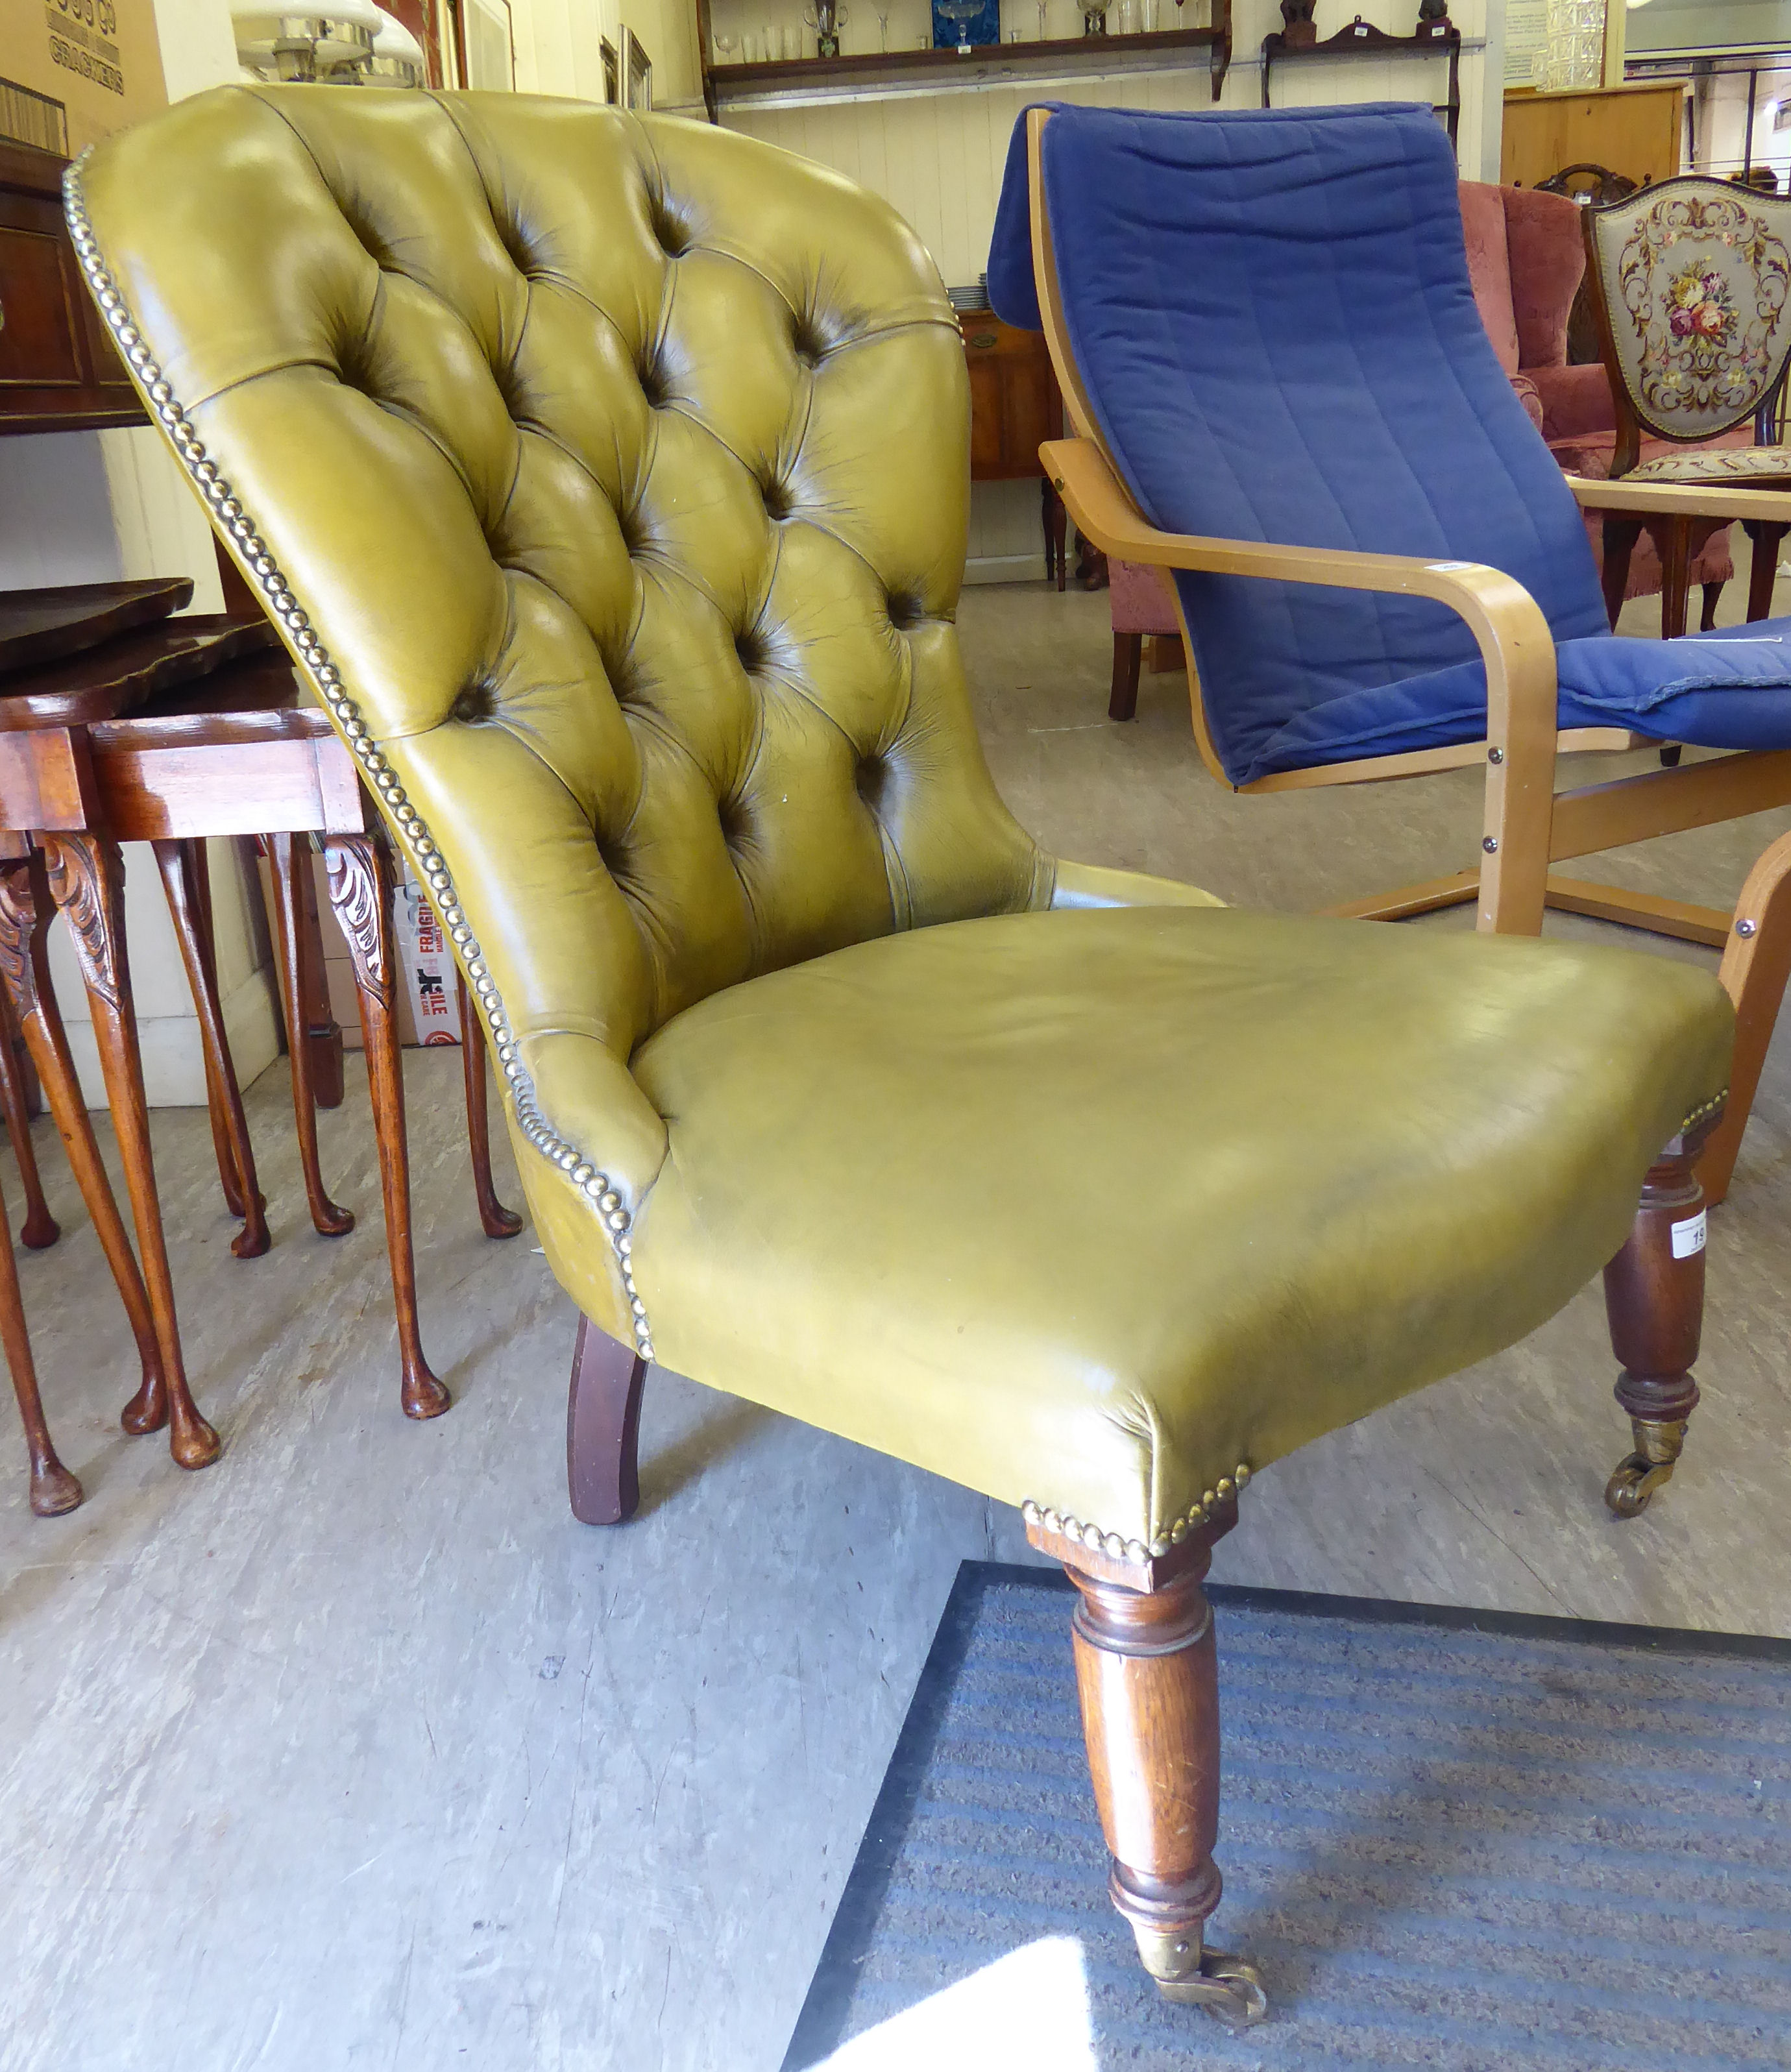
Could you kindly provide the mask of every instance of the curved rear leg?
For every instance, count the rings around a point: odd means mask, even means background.
[[[581,1523],[596,1525],[622,1524],[634,1515],[639,1503],[638,1434],[647,1362],[581,1315],[573,1362],[569,1400],[567,1444],[569,1490],[572,1510]]]

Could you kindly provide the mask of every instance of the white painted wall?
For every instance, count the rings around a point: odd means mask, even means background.
[[[193,611],[218,611],[223,602],[208,525],[184,475],[157,434],[148,429],[0,438],[0,589],[181,574],[195,581]],[[206,1096],[198,1029],[152,853],[146,844],[126,845],[126,923],[148,1096],[153,1105],[203,1105]],[[261,897],[228,844],[212,843],[211,853],[220,993],[238,1073],[245,1084],[278,1054],[279,1028]],[[157,25],[170,99],[238,77],[226,0],[157,0]],[[85,1096],[96,1107],[105,1100],[80,972],[60,919],[48,937],[52,972]]]

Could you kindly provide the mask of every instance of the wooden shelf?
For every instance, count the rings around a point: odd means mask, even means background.
[[[806,91],[916,90],[994,83],[1008,77],[1132,69],[1161,69],[1169,62],[1207,51],[1213,101],[1218,101],[1231,54],[1228,0],[1214,0],[1215,27],[1128,35],[1107,35],[978,46],[964,53],[955,48],[931,48],[705,67],[705,97],[711,109],[799,96]]]
[[[1324,41],[1291,43],[1284,33],[1272,33],[1264,38],[1261,54],[1262,78],[1261,106],[1269,109],[1271,73],[1275,64],[1291,60],[1349,58],[1362,56],[1447,56],[1449,61],[1448,99],[1432,111],[1446,117],[1446,127],[1452,146],[1456,145],[1460,107],[1459,61],[1462,40],[1460,31],[1451,23],[1440,23],[1411,36],[1397,38],[1358,17]]]

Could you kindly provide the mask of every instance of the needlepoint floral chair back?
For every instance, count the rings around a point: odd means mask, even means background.
[[[1791,457],[1771,446],[1764,419],[1781,390],[1791,353],[1791,199],[1765,195],[1715,178],[1688,175],[1585,212],[1588,263],[1618,409],[1618,438],[1612,475],[1703,482],[1734,475],[1751,480],[1791,470]],[[1774,456],[1744,448],[1667,457],[1637,465],[1641,435],[1685,442],[1705,441],[1754,419],[1760,420],[1758,446]]]

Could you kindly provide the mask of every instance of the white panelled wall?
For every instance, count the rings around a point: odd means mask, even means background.
[[[601,103],[606,97],[601,44],[606,39],[619,50],[618,31],[624,23],[635,32],[652,64],[652,99],[660,111],[702,115],[693,0],[511,0],[517,88],[520,91],[555,94]]]
[[[974,284],[984,269],[1008,139],[1021,111],[1040,100],[1172,111],[1212,108],[1204,51],[1189,69],[1066,80],[1031,72],[1015,84],[784,105],[724,109],[724,125],[829,165],[886,198],[914,228],[950,286]],[[1271,83],[1275,106],[1318,105],[1377,100],[1441,100],[1446,92],[1447,60],[1428,56],[1280,63]],[[1455,0],[1451,16],[1463,35],[1457,162],[1467,177],[1498,179],[1502,0]],[[1036,483],[977,484],[972,500],[969,580],[1000,580],[1044,573]],[[1282,21],[1275,0],[1234,0],[1234,57],[1219,105],[1225,109],[1256,108],[1261,101],[1261,39]],[[1418,0],[1317,0],[1316,25],[1322,39],[1358,15],[1390,34],[1412,34]],[[927,22],[925,0],[889,0],[889,48],[914,48]],[[778,0],[714,0],[719,23],[776,23],[795,15]],[[869,0],[853,0],[844,45],[848,51],[878,48],[881,27]],[[1003,0],[1003,24],[1037,35],[1037,0]],[[1081,20],[1071,0],[1047,0],[1050,34],[1071,35]],[[1202,0],[1188,0],[1188,27],[1207,21]],[[1172,0],[1161,0],[1164,27],[1175,26]]]
[[[183,574],[194,579],[193,612],[216,612],[224,604],[208,525],[184,475],[156,434],[143,429],[0,438],[0,589]],[[131,844],[125,848],[127,933],[147,1090],[152,1105],[202,1105],[206,1097],[199,1030],[153,856],[147,845]],[[261,897],[228,843],[210,845],[220,994],[238,1073],[245,1084],[276,1057],[281,1039]],[[156,0],[157,27],[170,97],[175,98],[239,76],[226,0]],[[105,1104],[83,985],[61,920],[48,937],[51,968],[84,1094],[92,1105]]]

